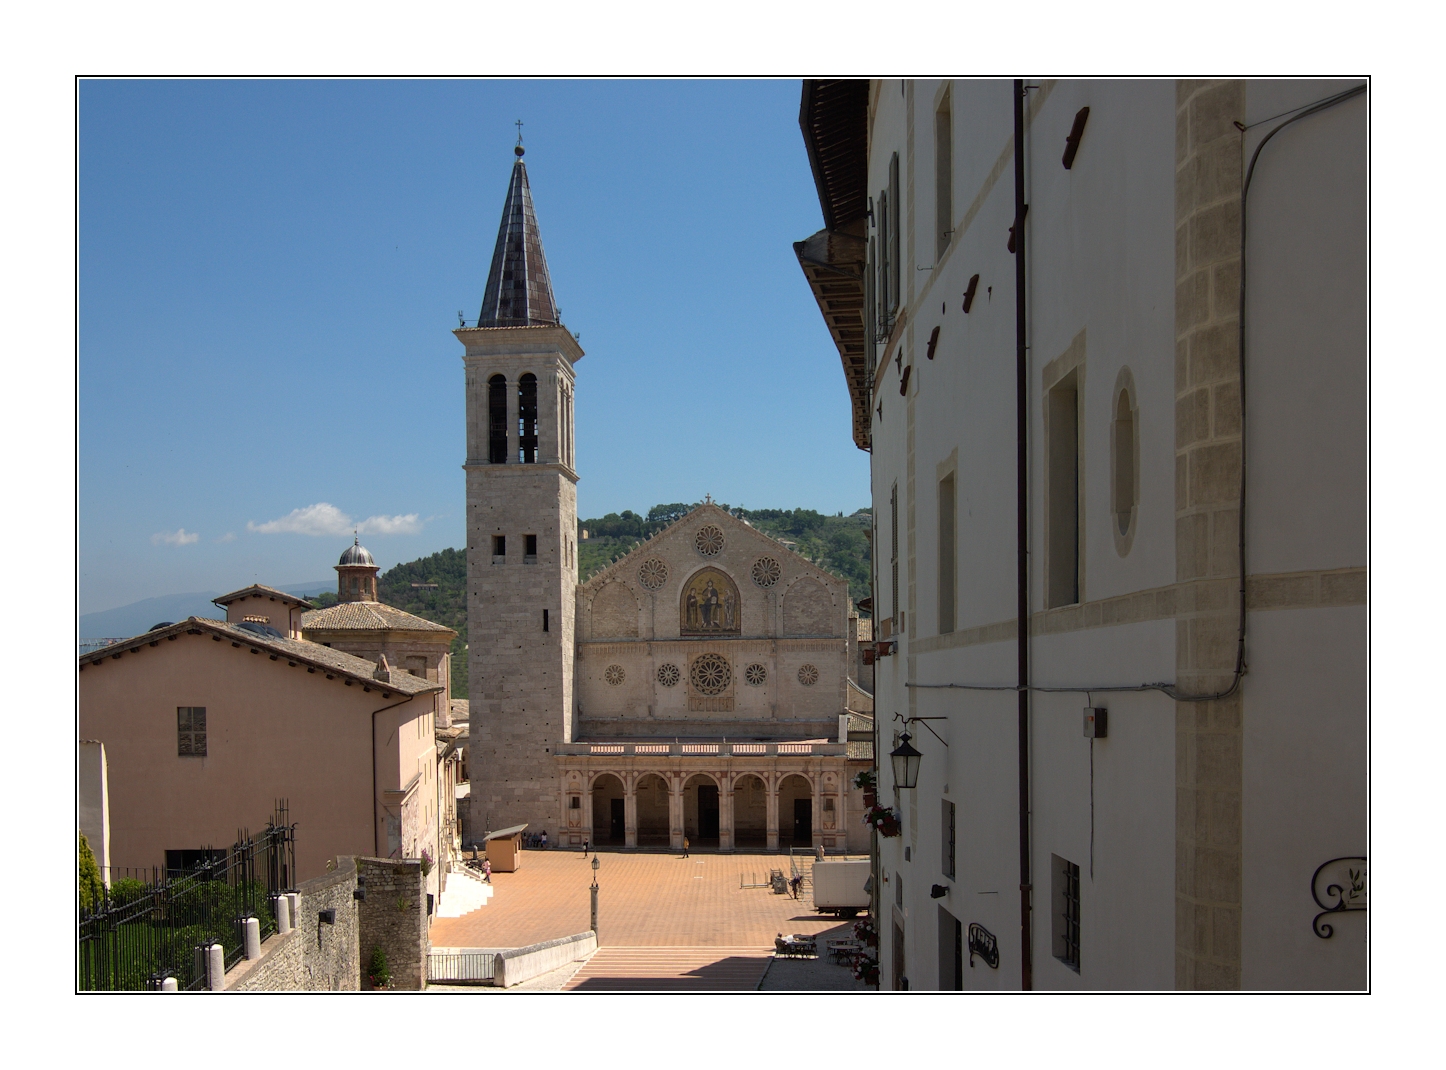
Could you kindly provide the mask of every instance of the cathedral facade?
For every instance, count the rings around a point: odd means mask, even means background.
[[[584,353],[558,317],[519,145],[477,326],[453,332],[465,347],[470,705],[471,836],[524,823],[561,845],[682,846],[784,848],[867,849],[861,793],[850,787],[855,771],[871,767],[869,744],[848,738],[848,706],[863,706],[849,680],[851,617],[846,584],[709,502],[579,586],[578,581],[575,453],[573,442],[574,366]]]

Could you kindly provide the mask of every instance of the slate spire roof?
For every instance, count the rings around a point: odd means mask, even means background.
[[[515,149],[517,158],[513,168],[477,327],[515,327],[559,324],[559,319],[534,209],[525,165],[522,159],[523,150],[520,144]]]

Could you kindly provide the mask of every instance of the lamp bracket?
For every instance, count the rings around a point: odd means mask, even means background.
[[[942,721],[948,720],[948,718],[943,716],[931,717],[925,717],[915,716],[905,717],[900,714],[894,713],[894,720],[903,722],[906,726],[915,722]],[[926,723],[924,723],[924,727],[947,748],[950,745],[945,740]]]

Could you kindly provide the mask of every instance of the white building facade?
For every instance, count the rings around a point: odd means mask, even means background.
[[[827,226],[795,248],[839,349],[852,398],[854,442],[872,453],[879,801],[897,806],[903,833],[878,839],[876,899],[882,988],[1355,989],[1366,987],[1367,725],[1366,477],[1367,97],[1350,81],[1030,81],[805,82],[801,121]],[[916,788],[896,789],[887,756],[906,729],[922,755]]]

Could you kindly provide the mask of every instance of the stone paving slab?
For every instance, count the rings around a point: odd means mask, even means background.
[[[631,853],[606,850],[600,853],[599,943],[602,947],[751,948],[770,955],[776,933],[818,934],[838,927],[840,936],[849,924],[813,911],[808,900],[776,895],[766,888],[740,888],[740,884],[762,881],[772,867],[788,872],[788,856],[774,853],[695,854],[686,859],[671,853]],[[574,850],[523,851],[521,868],[513,873],[493,873],[494,895],[486,907],[457,918],[437,918],[432,925],[431,939],[434,946],[487,947],[521,947],[589,930],[589,888],[593,875],[589,858]]]
[[[572,992],[707,992],[756,990],[771,958],[756,948],[690,947],[650,947],[609,947],[599,949],[576,975],[565,984],[564,990]]]

